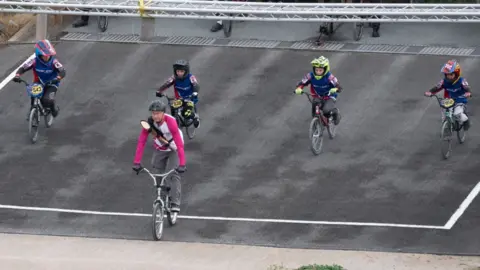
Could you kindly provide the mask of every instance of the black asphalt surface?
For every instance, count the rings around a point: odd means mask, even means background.
[[[454,144],[452,156],[447,162],[441,159],[439,147],[440,110],[435,100],[423,97],[423,93],[440,79],[440,66],[450,57],[348,53],[323,53],[331,60],[332,70],[345,88],[337,103],[343,116],[335,140],[324,140],[324,154],[314,157],[309,148],[308,129],[310,118],[310,105],[305,97],[292,94],[296,82],[310,69],[309,62],[321,52],[311,52],[232,48],[213,48],[149,45],[128,45],[80,42],[56,44],[59,59],[66,65],[68,74],[57,96],[61,111],[52,128],[41,128],[39,141],[33,146],[28,140],[26,116],[28,101],[23,85],[11,83],[0,91],[0,169],[3,173],[0,182],[0,204],[132,213],[151,213],[153,189],[147,175],[136,176],[131,169],[141,119],[148,117],[147,105],[155,98],[153,89],[172,73],[171,65],[176,59],[185,58],[191,61],[193,71],[201,85],[199,108],[202,123],[193,141],[185,136],[188,172],[183,176],[183,196],[182,215],[358,222],[398,223],[443,226],[479,180],[480,124],[476,115],[478,99],[471,100],[472,127],[464,145]],[[480,250],[480,199],[476,198],[451,230],[213,221],[180,219],[175,227],[165,229],[164,240],[295,247],[374,250],[478,255]],[[0,209],[0,232],[9,232],[137,239],[151,240],[150,218],[146,217],[122,217]],[[8,75],[9,71],[33,52],[30,46],[0,48],[2,74]],[[479,59],[457,57],[464,69],[464,75],[475,89],[480,83],[477,71],[480,67]],[[150,141],[144,156],[144,165],[149,166],[152,150]]]

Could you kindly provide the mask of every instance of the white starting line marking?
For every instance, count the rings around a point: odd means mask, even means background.
[[[277,219],[267,219],[245,218],[222,217],[204,216],[188,216],[180,215],[177,217],[181,219],[202,220],[229,221],[248,222],[278,223],[295,224],[318,225],[354,226],[381,227],[413,228],[422,229],[436,229],[443,230],[448,229],[444,226],[419,225],[411,224],[378,223],[362,222],[346,222],[324,221],[295,220]],[[112,212],[94,211],[69,209],[37,207],[33,207],[10,205],[0,205],[0,208],[7,209],[34,211],[40,211],[59,212],[80,214],[93,215],[121,216],[144,217],[151,217],[151,214],[137,213]]]
[[[35,58],[35,54],[33,54],[25,60],[21,65],[16,68],[5,78],[4,78],[2,82],[0,82],[0,91],[11,81],[16,74],[17,70],[24,64],[30,60],[34,58]]]
[[[450,218],[447,222],[444,227],[447,229],[451,229],[458,220],[469,206],[471,203],[480,192],[480,181],[479,181],[476,186],[472,189],[468,196],[466,197],[459,207]]]

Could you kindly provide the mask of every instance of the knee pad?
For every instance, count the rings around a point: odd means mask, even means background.
[[[462,113],[457,116],[460,121],[462,122],[466,122],[468,119],[467,115],[464,113]]]
[[[42,98],[42,102],[45,107],[50,107],[54,105],[55,103],[53,99],[48,98],[44,98],[43,100]]]
[[[333,115],[337,115],[338,113],[338,109],[336,108],[334,108],[329,111],[323,110],[323,112],[326,116],[327,115],[330,113],[333,117]]]
[[[453,115],[458,121],[463,122],[467,121],[468,119],[467,115],[465,113],[465,107],[461,106],[457,107],[453,110]]]

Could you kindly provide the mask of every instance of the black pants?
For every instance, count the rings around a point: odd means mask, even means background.
[[[326,100],[322,100],[317,98],[314,98],[312,104],[312,117],[316,116],[315,115],[315,108],[318,103],[324,115],[328,117],[329,113],[331,113],[335,115],[338,112],[336,106],[335,101],[331,99]]]
[[[58,89],[57,87],[52,85],[49,85],[45,88],[44,93],[44,94],[41,99],[42,106],[45,108],[49,108],[52,112],[55,112],[56,111],[55,104],[55,99],[56,93]],[[31,98],[31,106],[33,107],[34,98]]]

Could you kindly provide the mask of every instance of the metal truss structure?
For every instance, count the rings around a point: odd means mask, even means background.
[[[318,22],[329,22],[333,21],[346,22],[366,21],[373,22],[455,22],[459,23],[472,22],[480,22],[480,4],[349,4],[315,3],[310,4],[288,3],[233,2],[177,0],[45,0],[0,0],[0,12],[48,14],[81,15],[100,16],[194,19],[258,21]]]

